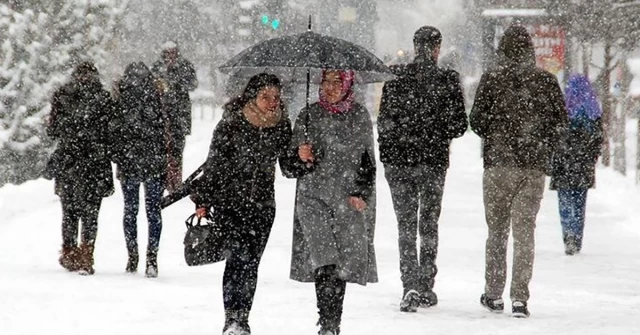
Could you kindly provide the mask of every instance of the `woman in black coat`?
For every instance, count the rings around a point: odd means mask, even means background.
[[[226,317],[223,334],[250,335],[248,318],[256,288],[259,263],[267,242],[275,217],[274,185],[277,160],[284,174],[291,177],[291,162],[299,160],[288,151],[292,133],[291,124],[281,100],[281,83],[275,75],[260,74],[251,78],[242,94],[225,105],[223,118],[214,130],[206,167],[201,178],[193,183],[192,199],[196,204],[198,217],[204,217],[211,207],[217,220],[224,227],[226,234],[227,254],[223,282],[223,297]]]
[[[554,157],[551,188],[558,191],[559,208],[566,255],[573,255],[581,251],[584,231],[587,193],[589,188],[595,187],[595,166],[600,153],[603,140],[603,130],[601,118],[602,112],[593,89],[585,75],[573,75],[569,79],[565,93],[566,104],[570,122],[569,126],[562,138],[558,151]]]
[[[47,134],[58,142],[57,147],[47,166],[47,174],[55,180],[55,192],[60,198],[62,206],[62,235],[63,239],[60,263],[68,271],[78,271],[82,274],[93,274],[93,255],[98,225],[98,217],[102,199],[114,193],[111,160],[111,134],[114,103],[109,94],[100,83],[98,71],[92,63],[85,62],[78,65],[72,74],[71,81],[55,92],[53,96]],[[82,221],[81,242],[79,246],[77,239],[80,221]]]
[[[126,271],[130,273],[136,272],[139,259],[137,236],[137,216],[139,208],[140,184],[144,185],[145,193],[145,206],[149,230],[146,257],[146,269],[145,273],[147,277],[157,277],[158,271],[157,256],[162,227],[162,222],[160,202],[165,186],[165,180],[167,168],[167,147],[165,139],[165,120],[159,94],[155,86],[152,73],[143,62],[136,62],[127,66],[122,80],[118,83],[119,101],[119,109],[118,114],[119,124],[115,150],[118,167],[117,176],[121,183],[125,202],[123,224],[128,256]]]

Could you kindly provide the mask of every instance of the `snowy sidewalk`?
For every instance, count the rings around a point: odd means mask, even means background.
[[[626,184],[610,171],[598,170],[598,188],[589,193],[584,252],[576,257],[565,257],[560,235],[555,192],[547,191],[538,220],[536,261],[530,299],[531,318],[524,320],[489,313],[480,306],[479,297],[483,289],[485,227],[481,189],[482,167],[477,136],[470,133],[453,142],[451,167],[447,177],[440,227],[439,271],[435,289],[441,301],[437,307],[412,314],[402,314],[397,310],[401,292],[395,218],[381,164],[378,175],[378,221],[376,241],[380,282],[366,287],[348,285],[342,329],[343,335],[406,334],[628,334],[640,334],[640,208],[638,204],[640,189]],[[146,279],[143,274],[125,275],[126,253],[122,229],[122,195],[117,183],[116,194],[103,202],[96,251],[96,276],[84,277],[64,271],[57,262],[60,239],[60,207],[50,181],[37,180],[18,187],[7,186],[0,189],[0,334],[5,335],[104,335],[221,334],[223,319],[221,288],[223,264],[188,268],[182,258],[183,221],[194,208],[187,199],[166,210],[159,259],[159,279]],[[278,201],[276,222],[262,263],[257,293],[250,321],[254,335],[317,334],[314,286],[288,280],[291,240],[294,181],[278,177],[276,189]],[[194,134],[188,139],[185,171],[193,170],[206,156],[213,124],[207,121],[195,125]],[[139,223],[141,248],[146,247],[146,220],[141,209]],[[509,307],[508,288],[504,297]]]

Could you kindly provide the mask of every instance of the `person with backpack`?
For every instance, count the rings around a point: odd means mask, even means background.
[[[251,333],[249,319],[257,284],[259,264],[273,226],[276,210],[274,183],[276,175],[276,163],[280,164],[281,171],[288,177],[293,177],[290,167],[302,167],[303,163],[295,164],[297,157],[288,154],[292,133],[291,124],[281,99],[281,82],[276,76],[263,73],[254,76],[250,79],[242,94],[225,104],[223,118],[215,127],[206,164],[201,177],[191,183],[191,198],[196,204],[198,218],[205,218],[211,209],[216,221],[224,230],[226,261],[222,284],[225,315],[224,335],[247,335]]]
[[[581,251],[584,231],[587,193],[589,188],[595,187],[595,166],[600,153],[603,140],[602,111],[598,102],[596,94],[587,77],[580,74],[574,74],[569,78],[565,92],[565,98],[569,119],[569,126],[562,137],[558,152],[554,156],[552,169],[551,189],[558,192],[559,209],[562,229],[562,234],[566,255],[574,255]]]
[[[139,259],[137,236],[137,217],[139,208],[140,186],[144,184],[145,194],[145,206],[149,230],[146,257],[145,277],[154,278],[158,275],[157,257],[162,227],[162,220],[160,202],[165,186],[165,179],[167,171],[167,161],[165,133],[166,118],[160,102],[160,96],[156,89],[152,73],[143,62],[135,62],[128,65],[118,85],[118,114],[119,126],[115,149],[117,166],[117,176],[121,183],[124,199],[124,213],[123,224],[128,257],[126,272],[136,273]]]
[[[510,295],[512,303],[512,315],[516,317],[526,317],[530,315],[527,304],[530,296],[529,286],[532,276],[535,251],[535,234],[536,218],[544,192],[545,175],[550,173],[551,159],[568,122],[561,89],[555,76],[550,73],[536,67],[534,46],[530,35],[524,27],[512,24],[505,32],[499,44],[494,66],[482,75],[470,117],[471,128],[484,141],[483,152],[484,167],[483,192],[486,222],[488,227],[486,246],[485,290],[480,299],[481,305],[493,312],[503,312],[504,306],[502,295],[505,288],[507,265],[507,246],[510,230],[513,230],[514,250]]]
[[[443,37],[437,28],[426,26],[416,30],[413,38],[416,57],[413,63],[392,67],[398,78],[384,84],[378,120],[380,159],[384,165],[385,175],[390,188],[398,225],[401,277],[403,285],[403,293],[400,305],[401,312],[416,312],[419,306],[429,307],[438,304],[438,298],[433,289],[437,272],[436,260],[438,245],[438,221],[440,216],[446,173],[449,166],[449,150],[452,140],[463,135],[468,127],[464,101],[459,74],[453,70],[444,69],[436,65]],[[420,238],[420,254],[416,244],[416,238]]]
[[[53,94],[47,130],[47,135],[57,141],[57,147],[47,165],[46,175],[55,180],[55,193],[59,196],[62,207],[62,249],[59,261],[62,267],[70,271],[77,271],[82,275],[94,275],[94,252],[98,226],[98,220],[102,199],[114,193],[114,188],[111,161],[114,119],[115,104],[110,95],[101,84],[98,71],[92,62],[86,61],[77,65],[72,73],[70,82],[64,85]],[[81,226],[81,241],[78,245],[78,227]]]

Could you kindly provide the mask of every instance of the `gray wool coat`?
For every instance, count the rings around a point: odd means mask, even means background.
[[[312,145],[315,158],[313,169],[308,173],[298,178],[294,220],[291,272],[291,279],[303,282],[313,282],[318,268],[328,265],[336,265],[340,277],[348,282],[364,285],[377,281],[377,275],[374,244],[376,202],[375,187],[375,161],[373,128],[370,116],[365,107],[354,103],[352,109],[342,114],[330,113],[316,103],[302,110],[295,123],[292,142],[292,151],[296,151],[300,144],[308,143]],[[347,203],[350,196],[361,196],[367,204],[366,210],[360,213]],[[305,138],[305,122],[308,126]]]

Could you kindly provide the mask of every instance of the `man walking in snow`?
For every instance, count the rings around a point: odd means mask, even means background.
[[[193,64],[181,56],[177,44],[173,42],[168,42],[163,45],[161,59],[153,64],[151,71],[158,80],[164,108],[168,122],[167,136],[169,137],[169,182],[166,188],[171,192],[182,182],[182,161],[186,140],[186,136],[190,134],[192,119],[189,92],[194,90],[198,84]]]
[[[512,278],[510,295],[513,315],[517,317],[528,317],[529,284],[532,277],[535,248],[534,243],[535,223],[545,185],[545,173],[549,173],[550,161],[568,121],[561,90],[555,76],[536,67],[534,47],[530,36],[524,27],[512,26],[506,30],[498,48],[495,66],[482,76],[470,116],[471,129],[484,140],[483,150],[484,166],[483,189],[485,213],[488,230],[486,249],[485,291],[480,300],[483,306],[493,312],[503,312],[504,306],[502,295],[505,288],[507,266],[506,262],[509,231],[513,230],[514,248]]]
[[[416,31],[413,38],[416,57],[413,63],[392,67],[398,78],[385,84],[382,95],[378,124],[380,156],[391,191],[394,208],[398,222],[401,277],[404,291],[399,310],[406,312],[416,312],[419,306],[428,307],[436,305],[438,301],[433,289],[437,271],[436,260],[438,244],[438,223],[446,174],[449,164],[449,149],[452,139],[462,136],[468,127],[459,75],[456,71],[443,69],[437,66],[442,36],[438,29],[426,25]],[[420,240],[420,254],[417,249],[418,232]]]

